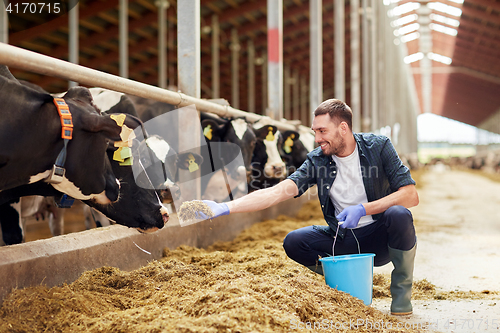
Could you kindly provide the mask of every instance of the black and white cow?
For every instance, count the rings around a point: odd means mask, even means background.
[[[21,84],[17,80],[0,75],[0,99],[2,106],[0,113],[0,191],[44,180],[49,176],[58,157],[64,146],[64,141],[61,135],[62,125],[53,97],[49,94],[38,91]],[[63,97],[72,115],[73,127],[72,139],[68,143],[64,165],[65,173],[60,183],[51,185],[57,190],[77,199],[86,200],[93,200],[102,204],[107,204],[117,200],[120,185],[113,173],[105,152],[109,140],[119,140],[123,127],[110,117],[100,115],[94,105],[90,92],[84,87],[76,87],[69,90]],[[134,128],[140,124],[127,116],[124,123],[129,127]]]
[[[270,187],[278,183],[286,177],[286,166],[281,157],[278,147],[278,139],[279,133],[276,126],[270,124],[270,120],[266,117],[263,117],[262,119],[252,125],[254,131],[256,135],[257,139],[252,159],[252,179],[249,185],[249,191],[256,190],[262,188]]]
[[[116,121],[111,119],[110,115],[105,116],[99,115],[88,89],[81,88],[82,95],[74,95],[70,89],[64,96],[75,96],[74,104],[76,108],[72,107],[73,103],[68,103],[73,114],[74,125],[73,138],[68,145],[68,153],[65,165],[69,177],[73,166],[84,182],[94,183],[94,178],[101,179],[102,175],[91,173],[95,169],[90,166],[86,169],[89,164],[86,160],[101,164],[104,171],[109,166],[109,174],[112,179],[112,184],[118,188],[120,183],[116,177],[122,180],[120,191],[114,194],[113,201],[120,199],[111,206],[106,204],[111,200],[95,201],[92,196],[77,196],[72,192],[67,194],[80,199],[86,199],[85,202],[96,207],[121,224],[148,232],[161,228],[168,219],[167,209],[162,205],[155,190],[140,188],[134,183],[131,166],[121,166],[105,153],[103,159],[99,158],[101,149],[107,150],[109,139],[121,139],[121,128]],[[54,185],[39,181],[29,184],[25,184],[0,191],[0,211],[5,211],[5,215],[0,215],[0,220],[4,238],[8,237],[7,244],[17,243],[22,240],[22,231],[19,225],[19,213],[9,205],[19,201],[19,197],[30,195],[61,196],[62,194]],[[9,82],[2,80],[6,76],[0,77],[0,86],[3,82],[2,91],[4,87],[9,87],[15,92],[24,92],[24,96],[35,100],[41,96],[47,100],[51,98],[49,94],[40,89],[24,88],[15,79],[9,78]],[[82,131],[91,133],[101,126],[105,126],[103,130],[112,131],[113,137],[108,138],[100,132],[97,138],[102,141],[90,140],[78,132]],[[124,113],[133,114],[130,108],[131,103],[123,99],[120,107],[114,109],[110,106],[109,110],[114,111],[120,110]],[[78,108],[82,108],[86,113],[85,106],[91,106],[90,117]],[[52,111],[49,106],[44,106],[39,112],[48,113]],[[11,118],[21,118],[14,111],[10,111]],[[86,127],[77,125],[82,119],[88,123]],[[127,125],[131,122],[127,115],[123,120]],[[81,162],[82,169],[77,169],[76,162]],[[6,165],[0,165],[0,176],[3,171]],[[56,145],[58,140],[50,140],[51,145]],[[111,121],[102,124],[102,119],[108,119]],[[137,126],[140,122],[133,120],[133,125]],[[35,136],[34,140],[42,141],[40,137]],[[42,118],[33,110],[37,119]],[[110,148],[109,155],[117,148]],[[10,163],[16,159],[5,159]],[[69,163],[71,159],[75,159],[75,163]],[[4,126],[3,117],[0,126]],[[38,158],[36,151],[33,157]],[[23,98],[19,98],[19,102],[23,102]],[[49,116],[44,120],[52,120]],[[27,148],[35,148],[27,144]],[[58,120],[60,133],[60,120]],[[42,142],[45,147],[49,145]],[[40,126],[42,131],[45,126]]]
[[[288,130],[279,133],[278,143],[282,159],[285,161],[287,169],[287,175],[291,174],[300,167],[307,157],[308,152],[314,149],[314,135],[302,125],[298,131]]]
[[[248,193],[247,184],[250,180],[251,170],[251,164],[253,153],[257,139],[250,124],[244,118],[228,119],[224,119],[214,115],[202,112],[201,115],[201,123],[207,144],[210,148],[211,160],[216,160],[213,164],[213,169],[208,171],[215,172],[206,184],[202,184],[202,199],[220,202],[227,200],[230,192],[233,199]],[[242,165],[238,163],[231,163],[240,153],[243,161]],[[208,169],[211,165],[207,162],[204,167]],[[205,161],[209,161],[206,156]]]

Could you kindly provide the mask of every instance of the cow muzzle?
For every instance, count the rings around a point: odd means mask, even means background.
[[[282,179],[286,177],[286,167],[285,163],[278,163],[280,164],[267,165],[265,166],[264,171],[265,175],[270,178],[275,178]]]

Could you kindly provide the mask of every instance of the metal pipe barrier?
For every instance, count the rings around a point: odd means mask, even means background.
[[[175,92],[117,76],[71,63],[27,50],[4,43],[0,43],[0,64],[19,69],[72,81],[91,86],[99,87],[171,104],[178,108],[194,104],[198,111],[213,113],[223,117],[245,117],[246,120],[252,123],[259,121],[263,116],[236,109],[230,106],[222,105],[206,100],[196,98],[179,92]],[[296,126],[280,121],[270,119],[268,123],[275,126],[281,130],[296,130]]]

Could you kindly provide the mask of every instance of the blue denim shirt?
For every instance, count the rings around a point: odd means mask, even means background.
[[[358,147],[362,177],[368,202],[375,201],[396,191],[401,187],[416,183],[411,177],[409,169],[403,164],[389,138],[369,133],[354,133],[354,137]],[[288,178],[295,182],[299,190],[297,197],[301,195],[311,187],[317,184],[318,196],[325,219],[331,229],[336,230],[338,221],[335,216],[335,208],[329,196],[329,192],[337,174],[337,167],[331,156],[325,156],[319,146],[307,155],[306,161]],[[345,229],[339,228],[339,236],[344,237]],[[376,221],[382,214],[372,215]]]

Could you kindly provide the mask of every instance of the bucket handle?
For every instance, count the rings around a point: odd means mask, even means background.
[[[332,249],[332,258],[334,258],[334,248],[337,238],[340,225],[344,223],[343,220],[342,222],[338,222],[337,229],[335,235],[333,244]],[[352,232],[355,239],[357,243],[358,247],[358,253],[361,254],[360,250],[359,243],[354,233],[351,228],[351,232]]]

